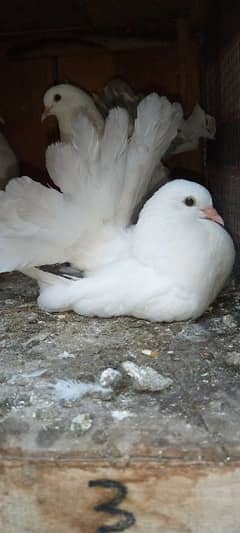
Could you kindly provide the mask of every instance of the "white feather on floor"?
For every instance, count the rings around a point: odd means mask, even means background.
[[[56,396],[57,401],[73,401],[81,398],[87,395],[91,395],[92,394],[101,392],[103,394],[109,394],[112,390],[109,388],[105,388],[100,385],[96,383],[86,383],[78,381],[70,380],[59,379],[53,386]]]

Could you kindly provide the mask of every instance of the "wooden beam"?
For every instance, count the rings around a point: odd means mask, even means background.
[[[2,532],[35,533],[97,533],[111,531],[130,531],[134,533],[191,533],[235,533],[240,530],[239,488],[240,484],[240,463],[226,464],[163,464],[145,459],[125,465],[121,463],[117,464],[99,463],[66,460],[60,463],[53,455],[51,462],[39,459],[29,462],[23,459],[9,460],[1,460],[0,495],[0,528]]]

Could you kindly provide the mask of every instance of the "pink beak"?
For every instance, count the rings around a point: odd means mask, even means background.
[[[223,218],[219,215],[215,208],[211,207],[203,209],[202,210],[205,215],[207,219],[213,220],[213,221],[218,223],[224,226],[224,222]]]
[[[43,122],[46,118],[46,116],[47,118],[50,114],[51,116],[52,106],[46,106],[44,109],[44,110],[41,116],[41,122]]]

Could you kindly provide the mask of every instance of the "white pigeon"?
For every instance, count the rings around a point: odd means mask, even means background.
[[[184,180],[174,180],[161,187],[146,204],[141,213],[137,224],[125,231],[121,238],[125,243],[119,257],[83,279],[67,279],[36,269],[31,269],[31,276],[38,280],[40,288],[39,304],[41,308],[51,312],[72,310],[82,315],[104,317],[127,315],[154,321],[172,322],[198,318],[214,300],[226,281],[231,272],[235,256],[234,246],[231,238],[222,226],[223,220],[213,207],[210,193],[199,184]]]
[[[41,117],[42,121],[46,119],[47,116],[53,115],[57,117],[59,128],[61,141],[66,142],[71,142],[74,134],[74,124],[79,115],[86,116],[94,125],[99,135],[103,134],[105,120],[97,108],[92,97],[85,91],[75,86],[67,84],[61,84],[52,87],[45,92],[43,100],[44,104],[44,110]]]
[[[16,156],[2,132],[0,132],[0,189],[4,189],[6,185],[10,179],[18,176],[19,171],[18,166],[18,162]],[[4,125],[4,120],[0,116],[0,122]]]
[[[126,229],[129,225],[136,206],[146,192],[154,169],[175,136],[182,118],[182,108],[178,103],[171,104],[168,100],[153,93],[142,100],[138,107],[132,140],[128,140],[128,114],[124,109],[116,108],[108,114],[103,137],[99,137],[93,124],[85,117],[80,117],[75,126],[72,144],[60,143],[47,148],[47,168],[51,177],[63,193],[47,188],[27,177],[11,181],[4,192],[0,193],[0,271],[20,270],[30,267],[50,264],[70,262],[72,266],[88,272],[93,271],[127,253]]]

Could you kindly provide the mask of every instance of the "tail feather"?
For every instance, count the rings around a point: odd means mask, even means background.
[[[125,182],[122,196],[120,200],[119,213],[120,218],[123,224],[127,224],[135,208],[146,193],[151,182],[153,172],[159,163],[171,142],[173,138],[177,135],[177,131],[182,118],[182,109],[180,105],[176,103],[172,105],[165,97],[160,98],[157,94],[153,93],[141,101],[138,107],[138,115],[135,124],[134,132],[130,144],[128,152]]]
[[[59,283],[63,285],[68,286],[70,285],[70,281],[77,281],[80,279],[73,276],[60,276],[55,274],[51,272],[48,272],[39,268],[31,267],[33,268],[22,268],[21,271],[23,274],[37,281],[41,287],[45,287],[54,286]]]
[[[79,151],[82,156],[89,160],[95,159],[98,154],[100,137],[93,123],[87,116],[80,114],[75,120],[73,126],[73,139],[72,143]]]
[[[63,310],[71,310],[75,301],[78,299],[78,293],[81,293],[82,282],[80,286],[78,278],[71,277],[67,278],[50,273],[37,268],[27,268],[20,271],[25,275],[37,281],[40,289],[40,294],[38,298],[38,304],[43,309],[51,312]],[[75,286],[74,280],[77,284],[77,291]],[[83,288],[85,288],[85,284],[83,282]]]
[[[109,216],[114,218],[122,192],[124,182],[128,142],[128,115],[126,111],[122,109],[116,108],[110,111],[108,118],[106,122],[105,130],[101,145],[101,152],[100,171],[101,189],[100,193],[104,206],[104,216]],[[111,210],[111,215],[109,212],[109,207]],[[105,205],[106,201],[110,204]]]
[[[142,95],[138,94],[135,94],[131,87],[122,79],[115,78],[106,85],[103,90],[102,102],[105,107],[105,110],[108,110],[114,107],[122,107],[126,109],[128,113],[129,117],[128,133],[129,137],[132,135],[134,127],[134,122],[136,118],[137,114],[137,106],[141,99],[142,99]]]
[[[71,144],[57,143],[49,146],[46,152],[46,164],[48,172],[56,185],[58,185],[62,192],[69,194],[74,198],[78,195],[80,197],[85,190],[88,183],[92,183],[92,187],[97,177],[97,163],[99,159],[99,148],[100,150],[99,136],[91,121],[85,116],[80,115],[74,124],[74,129],[73,140]]]
[[[126,110],[115,108],[110,111],[106,124],[104,134],[101,141],[92,124],[86,117],[80,117],[76,123],[73,145],[58,143],[49,147],[46,156],[47,169],[54,182],[58,185],[63,193],[70,196],[72,202],[79,205],[79,217],[76,222],[97,228],[103,219],[113,220],[122,190],[124,181],[128,139],[128,116]]]

